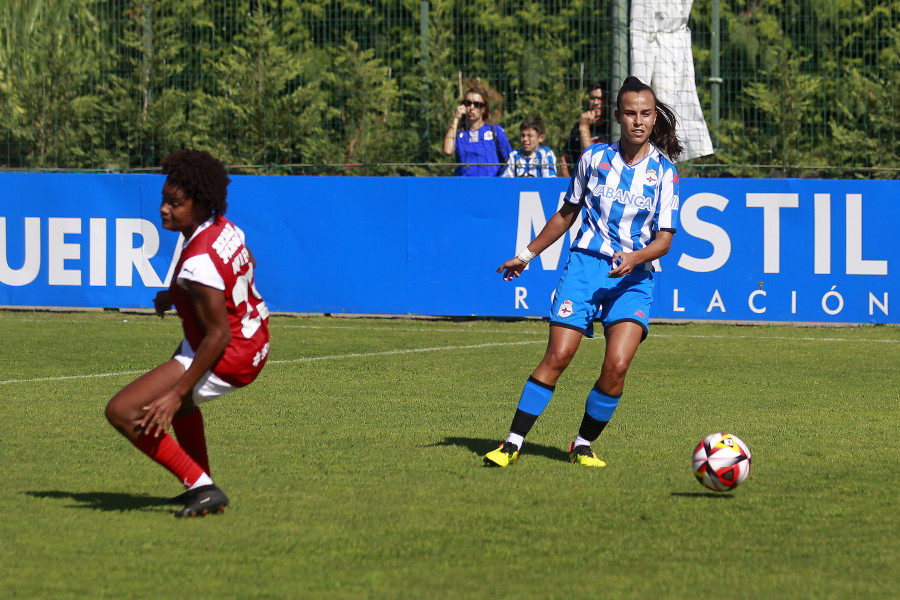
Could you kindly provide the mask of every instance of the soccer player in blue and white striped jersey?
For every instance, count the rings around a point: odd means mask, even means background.
[[[523,121],[520,127],[520,142],[523,148],[514,150],[509,155],[506,166],[502,174],[503,177],[556,177],[556,156],[550,148],[541,145],[545,139],[543,120],[537,116],[528,116]]]
[[[516,462],[524,439],[553,396],[557,381],[572,360],[584,336],[593,337],[593,322],[599,318],[604,328],[606,351],[598,380],[587,396],[582,424],[569,449],[569,459],[576,464],[600,468],[606,465],[591,449],[591,443],[598,438],[612,416],[623,393],[626,374],[638,347],[649,332],[649,317],[654,285],[652,262],[668,253],[676,227],[679,204],[679,180],[673,161],[683,149],[675,134],[676,122],[672,109],[657,100],[654,90],[634,77],[628,77],[618,93],[615,115],[622,131],[618,143],[592,145],[581,155],[561,208],[534,239],[518,255],[497,268],[506,281],[519,277],[529,261],[564,235],[582,213],[583,225],[571,248],[569,260],[557,287],[551,309],[549,343],[543,359],[525,383],[506,442],[485,456],[485,465],[506,467]]]

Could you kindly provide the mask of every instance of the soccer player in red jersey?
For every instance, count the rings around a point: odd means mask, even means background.
[[[230,500],[211,480],[202,415],[198,405],[251,383],[263,368],[269,351],[268,310],[254,283],[255,258],[245,244],[244,233],[225,217],[228,177],[224,165],[205,151],[183,150],[162,158],[162,173],[167,175],[162,191],[161,217],[163,228],[182,233],[185,239],[170,288],[155,298],[156,311],[161,317],[173,304],[182,322],[184,338],[171,359],[131,382],[109,401],[105,414],[110,423],[144,453],[174,474],[188,490],[172,500],[185,506],[174,514],[180,518],[224,511]],[[175,438],[168,432],[171,425]]]

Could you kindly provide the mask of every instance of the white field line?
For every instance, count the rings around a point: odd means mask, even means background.
[[[150,369],[145,370],[131,371],[82,375],[77,375],[53,377],[47,377],[27,379],[22,379],[4,380],[0,381],[0,385],[4,384],[29,383],[51,381],[58,381],[82,379],[88,379],[110,377],[125,375],[142,374]]]
[[[311,357],[283,360],[271,360],[266,364],[292,364],[328,360],[335,360],[351,358],[370,357],[420,353],[427,352],[458,350],[477,349],[492,347],[523,345],[527,344],[544,343],[544,340],[530,340],[528,341],[504,342],[457,346],[445,346],[424,348],[402,349],[365,353],[353,353],[337,355]],[[26,383],[110,377],[123,375],[142,374],[147,371],[130,371],[96,374],[9,380],[0,380],[0,384]]]
[[[544,343],[544,340],[531,340],[529,341],[507,342],[490,343],[460,346],[451,346],[435,347],[415,349],[401,349],[367,353],[356,353],[316,357],[306,357],[302,358],[272,361],[268,361],[268,364],[292,364],[325,360],[333,360],[350,358],[385,356],[451,350],[479,349],[488,347],[511,346],[540,343]]]
[[[537,340],[489,343],[481,344],[404,349],[399,349],[376,352],[319,356],[280,360],[270,360],[267,364],[293,364],[322,361],[422,353],[430,352],[480,349],[485,348],[545,343],[544,338]],[[794,337],[786,336],[745,336],[723,335],[692,335],[651,334],[650,338],[679,338],[739,340],[777,340],[781,341],[828,342],[882,343],[897,344],[900,340],[893,339],[879,340],[858,340],[843,338]],[[111,377],[126,375],[143,374],[145,370],[106,373],[23,379],[0,380],[0,385],[22,383],[28,383]],[[603,338],[593,338],[598,341]]]
[[[405,332],[425,332],[452,333],[471,333],[475,332],[482,333],[507,334],[530,335],[536,335],[547,336],[547,328],[537,331],[488,330],[484,329],[480,330],[448,327],[427,329],[423,328],[397,327],[385,327],[377,329],[386,333]],[[341,330],[361,330],[361,328],[352,326],[337,326],[289,325],[274,325],[270,324],[270,329],[319,329],[326,330],[330,329]],[[366,331],[376,331],[376,329],[366,329]]]

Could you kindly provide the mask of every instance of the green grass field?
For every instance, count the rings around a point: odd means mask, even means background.
[[[339,598],[470,599],[639,598],[896,598],[900,595],[898,406],[900,329],[891,327],[833,328],[656,324],[635,358],[617,414],[594,448],[609,465],[606,469],[584,469],[566,462],[566,453],[603,357],[603,341],[586,339],[512,469],[484,469],[481,456],[505,437],[523,383],[544,352],[546,322],[521,322],[273,317],[271,361],[255,384],[204,408],[214,478],[233,501],[224,515],[178,521],[162,500],[181,491],[176,480],[120,437],[105,421],[103,407],[117,389],[170,356],[181,336],[177,319],[108,312],[85,313],[0,312],[0,515],[0,598]],[[691,451],[704,434],[728,430],[746,440],[754,455],[749,479],[731,494],[708,493],[690,474]]]

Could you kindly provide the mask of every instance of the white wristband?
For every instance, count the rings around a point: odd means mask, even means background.
[[[527,246],[517,255],[517,258],[521,260],[527,264],[538,255],[529,250]]]

